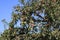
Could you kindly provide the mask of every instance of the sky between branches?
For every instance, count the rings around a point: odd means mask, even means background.
[[[11,15],[13,6],[17,5],[19,3],[18,0],[0,0],[0,33],[4,31],[4,25],[1,21],[2,19],[6,19],[7,22],[9,22],[11,18]]]

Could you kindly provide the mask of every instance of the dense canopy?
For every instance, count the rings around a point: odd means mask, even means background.
[[[12,14],[12,20],[8,23],[9,27],[9,29],[5,30],[3,34],[2,35],[3,39],[0,40],[60,40],[60,0],[19,0],[19,2],[24,6],[20,6],[19,4],[16,6],[14,6]],[[20,24],[20,27],[19,25],[17,26],[15,25]],[[20,23],[19,24],[19,22],[20,22]]]

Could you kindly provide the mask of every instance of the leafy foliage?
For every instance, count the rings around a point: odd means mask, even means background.
[[[4,37],[4,40],[60,40],[60,0],[28,0],[26,1],[28,2],[24,2],[27,0],[21,0],[19,1],[21,2],[23,6],[22,7],[19,5],[18,5],[14,7],[14,11],[12,13],[12,19],[10,23],[9,24],[9,29],[4,31],[4,34],[3,32],[2,37]],[[18,22],[18,21],[22,22],[20,24],[21,27],[17,27],[19,26],[15,27],[15,26]]]

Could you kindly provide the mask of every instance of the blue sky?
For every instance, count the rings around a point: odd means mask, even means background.
[[[3,19],[7,19],[6,20],[8,23],[11,19],[11,15],[13,7],[13,6],[17,6],[15,5],[19,4],[18,0],[0,0],[0,33],[4,31],[4,25],[1,20]],[[43,16],[44,16],[44,14],[40,14]],[[35,18],[36,18],[36,17],[35,16]]]
[[[14,6],[18,4],[19,3],[18,0],[0,0],[0,32],[3,32],[4,30],[4,26],[2,22],[1,21],[2,19],[6,19],[6,20],[8,23],[11,19],[11,15],[13,7]]]

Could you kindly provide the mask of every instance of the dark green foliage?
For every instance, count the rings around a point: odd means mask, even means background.
[[[19,1],[23,4],[22,8],[20,5],[15,6],[14,9],[13,13],[12,14],[12,19],[10,23],[9,24],[9,29],[4,31],[4,34],[3,32],[2,36],[4,39],[5,40],[60,40],[60,0],[29,0],[28,2],[24,2],[27,0],[21,0]],[[18,21],[22,22],[20,24],[21,27],[15,26],[18,22]],[[44,18],[42,14],[44,13]],[[40,32],[37,31],[38,29],[39,31]],[[30,3],[29,4],[29,2],[30,2]],[[26,4],[25,5],[25,3],[26,3]],[[28,5],[27,6],[27,4],[28,4]],[[41,15],[40,16],[40,14],[41,14]],[[35,16],[36,16],[36,17],[35,18]],[[36,18],[37,17],[39,18]],[[38,28],[37,29],[37,27],[38,27]]]

